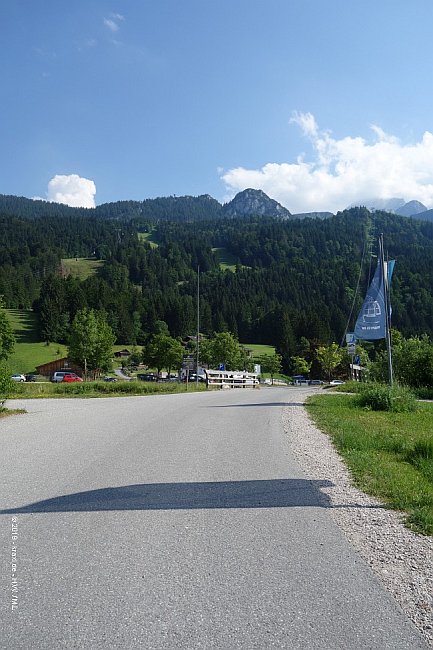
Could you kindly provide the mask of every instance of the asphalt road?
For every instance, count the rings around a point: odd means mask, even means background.
[[[326,497],[319,491],[324,482],[308,480],[290,454],[281,423],[281,412],[286,403],[298,403],[305,389],[274,388],[146,397],[26,401],[27,414],[0,420],[1,530],[1,648],[14,649],[104,648],[235,649],[417,650],[427,646],[332,521]]]

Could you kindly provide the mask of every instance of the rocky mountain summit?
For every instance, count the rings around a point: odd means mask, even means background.
[[[230,217],[234,217],[254,215],[255,216],[277,217],[285,219],[292,217],[290,212],[280,204],[266,195],[262,190],[257,190],[249,188],[240,192],[228,203],[224,205],[224,215]]]
[[[389,199],[369,198],[371,199],[362,200],[350,205],[349,208],[357,206],[365,206],[370,212],[380,211],[384,211],[397,214],[401,216],[410,217],[424,212],[427,210],[426,206],[417,200],[413,200],[406,202],[404,198],[398,198],[394,197]]]
[[[320,211],[293,213],[261,190],[249,188],[240,192],[229,202],[222,204],[208,194],[197,196],[179,196],[159,197],[142,201],[132,200],[125,200],[98,205],[94,208],[77,208],[58,203],[0,194],[0,214],[26,218],[39,218],[65,216],[95,217],[101,219],[109,219],[118,221],[141,220],[159,221],[172,220],[178,222],[185,222],[220,219],[225,217],[229,218],[261,216],[286,220],[304,219],[308,218],[319,220],[327,219],[334,216],[332,212]],[[383,211],[402,216],[429,221],[433,221],[433,209],[427,209],[421,202],[414,200],[407,202],[403,198],[361,200],[346,208],[365,206],[370,212]]]

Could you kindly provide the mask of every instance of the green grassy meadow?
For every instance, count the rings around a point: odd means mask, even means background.
[[[91,258],[66,258],[61,260],[62,268],[66,275],[79,278],[80,280],[84,280],[98,271],[104,265],[104,261]]]
[[[357,406],[355,395],[317,395],[308,400],[306,407],[310,415],[320,429],[328,434],[350,469],[356,485],[365,492],[377,497],[390,507],[406,513],[406,525],[415,531],[427,535],[433,535],[433,404],[421,403],[415,412],[399,413],[366,410]]]
[[[66,356],[67,346],[57,343],[51,343],[47,345],[39,340],[38,336],[37,321],[37,315],[31,310],[21,310],[7,309],[6,313],[14,329],[15,335],[17,340],[14,353],[7,359],[7,364],[10,369],[11,373],[34,373],[36,366]]]
[[[236,269],[236,260],[235,256],[230,253],[227,249],[221,247],[219,248],[212,248],[212,250],[216,255],[218,259],[219,265],[221,270],[228,270],[234,272]]]
[[[14,353],[9,357],[7,364],[12,373],[30,374],[35,372],[36,366],[67,356],[67,346],[59,343],[53,343],[47,344],[39,340],[37,315],[31,310],[23,310],[7,309],[6,312],[14,330],[17,340]],[[252,351],[252,355],[255,360],[262,355],[272,355],[276,352],[274,346],[247,343],[243,346]],[[120,344],[115,344],[113,348],[113,353],[124,349],[133,350],[135,346]],[[120,365],[120,360],[116,360],[115,365]],[[137,350],[141,351],[141,346],[136,346]]]
[[[275,348],[269,345],[257,344],[247,343],[249,344],[241,344],[246,348],[252,351],[252,356],[256,359],[261,356],[266,355],[271,356],[275,354]]]
[[[138,232],[138,237],[139,241],[150,243],[149,244],[151,248],[156,248],[158,247],[158,243],[153,239],[153,233],[151,232]]]

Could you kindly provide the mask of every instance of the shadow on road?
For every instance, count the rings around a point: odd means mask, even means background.
[[[328,497],[320,491],[320,488],[333,486],[329,480],[283,479],[259,480],[208,482],[140,484],[117,487],[112,487],[61,496],[11,509],[1,510],[0,514],[96,511],[143,510],[197,509],[232,508],[265,508],[288,507],[331,507]]]

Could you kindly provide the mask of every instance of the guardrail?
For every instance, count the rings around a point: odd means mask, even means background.
[[[236,371],[205,370],[208,387],[215,387],[223,389],[228,388],[258,388],[259,386],[258,374]]]

